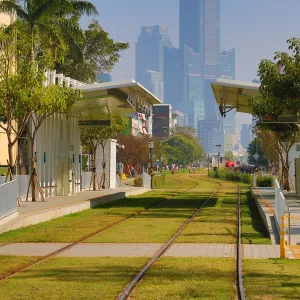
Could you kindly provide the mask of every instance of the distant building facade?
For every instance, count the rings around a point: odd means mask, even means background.
[[[234,80],[235,78],[235,50],[233,47],[232,49],[226,50],[222,50],[220,54],[220,77],[226,79]],[[225,135],[231,135],[235,134],[236,124],[235,120],[236,110],[234,109],[226,114],[226,116],[223,120],[224,126],[224,131]]]
[[[224,153],[224,137],[223,122],[220,120],[202,120],[198,122],[198,134],[201,143],[205,152],[210,153],[208,154],[218,153],[218,147],[215,145],[221,145],[220,150],[221,153]]]
[[[144,87],[147,89],[157,97],[162,101],[160,102],[164,102],[164,90],[163,73],[149,70],[148,70],[144,72]]]
[[[242,124],[241,133],[241,140],[240,138],[242,146],[243,146],[246,150],[251,140],[251,126],[250,126],[247,124]]]
[[[173,120],[172,106],[169,104],[159,104],[153,106],[153,117],[152,135],[159,138],[164,139],[162,138],[167,138],[170,136],[172,127],[176,124]]]
[[[188,115],[178,110],[176,110],[172,113],[175,115],[177,122],[177,126],[181,127],[185,127],[188,126]]]

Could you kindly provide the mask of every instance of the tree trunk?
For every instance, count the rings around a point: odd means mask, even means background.
[[[10,181],[14,180],[13,179],[11,175],[11,173],[14,174],[14,164],[13,149],[13,145],[9,140],[8,147],[8,163],[9,163],[8,167],[10,170],[11,171],[10,176]]]
[[[102,149],[102,163],[103,173],[103,177],[102,188],[105,189],[106,175],[106,168],[105,153],[105,143],[101,143]]]
[[[96,155],[97,147],[94,147],[93,150],[93,191],[96,191],[96,179],[97,181],[96,176],[97,178],[96,173],[97,175],[96,170]]]
[[[32,177],[31,182],[31,186],[32,202],[34,202],[36,201],[36,197],[35,193],[36,189],[35,178],[34,176],[36,171],[35,168],[35,162],[34,145],[34,136],[32,137],[30,137],[31,143],[31,174],[30,176]]]

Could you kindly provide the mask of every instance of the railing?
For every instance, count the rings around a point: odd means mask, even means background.
[[[8,216],[17,211],[17,204],[18,186],[18,182],[17,180],[13,180],[13,181],[0,185],[0,219],[1,219]]]
[[[287,210],[290,216],[290,212],[284,196],[279,183],[277,179],[275,179],[275,223],[279,233],[280,231],[280,220],[281,216],[285,216]]]

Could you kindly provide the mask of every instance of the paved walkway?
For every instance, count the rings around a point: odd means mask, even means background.
[[[19,215],[6,222],[2,219],[0,223],[0,233],[18,228],[43,222],[69,214],[74,213],[99,206],[99,205],[125,198],[126,196],[137,195],[147,192],[150,189],[142,188],[128,187],[109,189],[102,191],[85,191],[69,196],[60,196],[48,197],[43,201],[31,202],[21,201],[21,206],[17,208]]]
[[[70,249],[58,255],[58,257],[152,257],[155,253],[164,244],[158,243],[141,243],[137,244],[131,243],[83,243],[77,245]],[[235,255],[235,245],[229,244],[199,244],[175,243],[165,252],[164,257],[226,257],[233,258]],[[14,244],[0,244],[0,255],[33,256],[43,256],[55,251],[70,244],[66,243],[16,243]],[[256,259],[279,258],[279,246],[275,245],[243,245],[243,257],[246,259]]]
[[[275,193],[274,189],[262,188],[253,188],[252,190],[253,194],[260,206],[260,209],[263,214],[263,218],[267,224],[271,237],[273,244],[280,244],[279,234],[277,228],[275,224],[275,219],[274,215],[275,211]],[[300,245],[300,197],[298,197],[293,193],[289,193],[285,192],[284,195],[286,199],[286,202],[290,210],[292,218],[291,219],[291,224],[290,239],[291,245]],[[289,232],[287,227],[287,241],[289,238]],[[288,222],[285,223],[288,224]]]

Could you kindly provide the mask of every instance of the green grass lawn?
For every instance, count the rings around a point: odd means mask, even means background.
[[[295,300],[300,299],[300,260],[290,260],[270,259],[268,260],[244,260],[244,285],[246,289],[246,298],[249,300],[281,300],[286,299]]]
[[[203,180],[207,178],[205,177],[207,176],[201,176],[194,174],[172,174],[168,175],[168,180],[164,185],[159,188],[162,189],[185,189],[193,187],[196,189],[216,189],[218,186],[218,184],[214,182],[207,180]]]
[[[37,260],[37,258],[35,257],[26,257],[6,256],[2,256],[1,254],[0,259],[0,275],[4,275],[7,274],[12,271],[24,266]]]
[[[248,192],[241,195],[242,221],[242,242],[245,244],[270,244],[272,243],[268,232],[261,218],[254,200],[250,192]]]
[[[117,296],[146,262],[148,258],[52,258],[20,273],[14,275],[8,279],[0,282],[0,300],[20,299],[24,300],[39,299],[43,300],[46,299],[102,299],[116,299]]]
[[[167,202],[140,215],[126,221],[97,235],[92,237],[84,242],[111,243],[116,243],[121,242],[126,243],[155,243],[166,242],[177,230],[192,214],[195,210],[198,207],[206,200],[209,194],[205,193],[198,193],[189,192],[177,196]]]
[[[235,193],[224,192],[222,190],[211,199],[175,241],[177,243],[225,243],[232,244],[236,242],[236,226],[237,218],[236,214],[237,196]]]
[[[128,198],[111,203],[107,203],[96,209],[92,209],[73,214],[46,222],[18,229],[1,234],[0,235],[0,242],[73,242],[86,235],[116,222],[122,220],[131,214],[142,211],[146,208],[167,198],[178,194],[174,191],[160,191],[158,192],[152,192],[142,195]]]
[[[235,267],[234,260],[230,259],[193,258],[162,258],[147,272],[144,278],[140,281],[131,295],[130,299],[146,300],[163,299],[177,300],[188,299],[200,299],[225,300],[236,299],[235,284]]]

